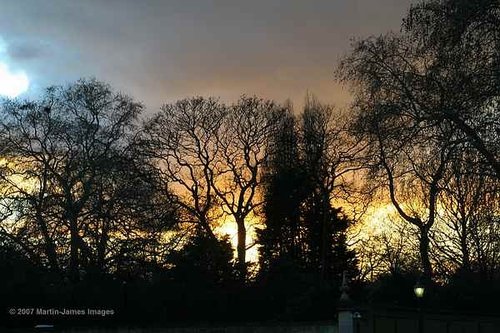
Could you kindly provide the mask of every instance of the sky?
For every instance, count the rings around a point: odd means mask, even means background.
[[[315,94],[321,101],[342,106],[349,101],[348,91],[335,82],[333,72],[340,58],[349,51],[351,40],[399,30],[402,18],[411,4],[412,0],[211,0],[44,0],[0,0],[0,78],[3,72],[17,77],[11,81],[21,86],[23,74],[29,81],[28,94],[35,96],[44,87],[55,84],[67,84],[81,77],[95,77],[143,102],[149,110],[155,111],[163,104],[194,95],[216,96],[227,102],[235,101],[241,94],[256,95],[281,102],[290,97],[296,106],[302,103],[307,92]]]

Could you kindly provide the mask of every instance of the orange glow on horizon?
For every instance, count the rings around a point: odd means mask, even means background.
[[[259,246],[255,245],[256,237],[255,227],[261,224],[259,217],[253,215],[247,218],[246,225],[246,243],[247,248],[246,255],[246,260],[249,262],[254,263],[258,262],[258,247]],[[226,216],[222,218],[219,226],[215,228],[215,233],[222,236],[227,235],[232,246],[234,250],[234,256],[236,259],[237,252],[236,252],[238,240],[238,235],[237,226],[232,216]],[[252,246],[249,248],[247,247]]]

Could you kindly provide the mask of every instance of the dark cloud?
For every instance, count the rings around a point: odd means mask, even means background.
[[[47,51],[42,45],[37,42],[30,44],[26,42],[19,42],[8,45],[7,49],[7,53],[8,57],[14,61],[24,61],[36,59],[46,55]]]
[[[83,76],[96,76],[131,94],[155,108],[164,102],[196,94],[220,95],[223,99],[235,99],[241,94],[256,94],[282,101],[290,96],[297,104],[301,102],[307,90],[315,92],[321,100],[341,103],[349,98],[333,81],[333,70],[338,58],[348,50],[350,38],[383,33],[391,29],[399,29],[399,23],[412,0],[320,0],[314,1],[292,0],[256,0],[252,1],[218,0],[189,1],[181,0],[158,1],[148,0],[87,0],[77,1],[55,0],[49,1],[27,0],[11,1],[1,0],[0,35],[7,41],[10,58],[22,65],[38,86],[65,82]]]

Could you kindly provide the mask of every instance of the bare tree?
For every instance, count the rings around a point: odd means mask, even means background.
[[[495,216],[498,211],[499,194],[498,189],[498,178],[489,176],[481,163],[477,152],[469,147],[465,146],[459,150],[459,156],[455,157],[451,164],[449,180],[440,196],[440,208],[438,212],[438,225],[432,237],[436,255],[436,259],[440,261],[440,267],[445,268],[444,273],[446,277],[458,271],[467,272],[477,271],[482,273],[494,271],[490,264],[497,260],[493,258],[485,258],[482,251],[484,249],[498,246],[498,237],[492,237],[488,229],[495,228]],[[494,268],[497,264],[492,264]]]
[[[407,223],[398,216],[391,217],[387,224],[383,225],[382,229],[378,230],[372,234],[364,235],[360,235],[355,247],[360,269],[360,280],[374,281],[381,276],[388,274],[394,275],[414,271],[419,267],[418,248],[418,232],[415,234],[414,226]]]
[[[125,95],[113,92],[109,86],[95,80],[81,80],[67,87],[54,87],[48,89],[42,100],[34,102],[8,101],[2,107],[1,135],[4,163],[1,177],[5,190],[2,199],[14,202],[12,218],[3,226],[2,231],[10,234],[12,239],[34,253],[41,253],[37,248],[43,248],[43,256],[54,271],[68,266],[71,280],[80,279],[80,270],[91,267],[103,270],[110,253],[109,241],[112,234],[131,227],[136,221],[122,213],[125,202],[121,196],[126,185],[123,169],[132,170],[133,160],[129,153],[136,119],[143,107]],[[130,172],[126,181],[132,180]]]
[[[163,105],[161,112],[146,122],[141,139],[145,154],[149,157],[158,171],[161,175],[165,189],[171,190],[175,195],[175,200],[181,209],[180,216],[182,224],[189,225],[195,225],[203,230],[215,240],[216,236],[213,231],[214,224],[220,215],[217,205],[218,203],[215,190],[217,174],[216,164],[218,156],[223,153],[218,138],[226,112],[226,108],[216,100],[198,97],[181,100],[173,104]]]
[[[498,68],[500,61],[499,47],[500,43],[500,6],[497,0],[475,1],[437,0],[428,0],[413,6],[404,21],[402,38],[408,41],[406,52],[423,60],[428,65],[406,74],[421,77],[428,86],[427,96],[432,96],[431,88],[439,92],[441,103],[440,107],[422,108],[422,116],[437,121],[447,121],[455,125],[458,131],[465,136],[469,144],[477,150],[493,170],[498,178],[500,177],[500,131],[499,84],[500,72]],[[410,84],[408,88],[413,91],[414,85]]]
[[[236,224],[238,237],[237,244],[237,256],[240,274],[242,278],[246,278],[247,225],[248,219],[252,214],[257,215],[257,209],[262,205],[263,197],[260,192],[263,165],[267,157],[269,139],[271,131],[275,124],[276,112],[279,108],[275,103],[254,97],[247,97],[243,96],[238,102],[229,108],[227,116],[224,120],[222,131],[218,132],[218,145],[220,149],[220,156],[215,171],[217,176],[212,179],[212,185],[220,200],[225,213],[233,217]]]
[[[429,234],[436,221],[439,197],[447,180],[447,171],[457,143],[454,134],[454,130],[445,124],[434,128],[410,114],[400,118],[399,112],[403,112],[408,105],[400,105],[399,96],[390,95],[381,100],[374,98],[363,100],[357,107],[359,112],[358,117],[359,136],[365,136],[370,148],[370,155],[374,160],[372,166],[371,177],[378,183],[383,185],[391,202],[402,219],[416,227],[419,233],[419,250],[424,278],[428,280],[432,279],[432,264],[429,256],[430,244]]]
[[[500,55],[498,51],[500,13],[498,3],[492,0],[475,3],[466,1],[446,0],[429,0],[411,8],[404,22],[401,33],[369,38],[354,43],[352,52],[341,63],[339,72],[341,79],[354,83],[356,103],[360,104],[369,100],[383,107],[395,117],[411,117],[425,123],[430,127],[438,127],[445,123],[456,132],[456,136],[464,139],[482,155],[485,164],[489,165],[493,173],[500,178],[499,145],[500,122],[498,84]]]

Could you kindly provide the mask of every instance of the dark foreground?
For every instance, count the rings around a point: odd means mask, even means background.
[[[252,324],[236,326],[230,325],[202,325],[195,327],[167,327],[143,328],[139,327],[105,328],[86,328],[68,327],[64,328],[44,329],[27,328],[21,329],[10,329],[1,332],[10,333],[35,333],[42,332],[46,333],[50,332],[59,333],[196,333],[200,332],[209,333],[221,332],[234,333],[269,333],[273,332],[308,333],[334,333],[338,332],[336,324],[332,322],[326,322],[324,323],[296,324]]]

